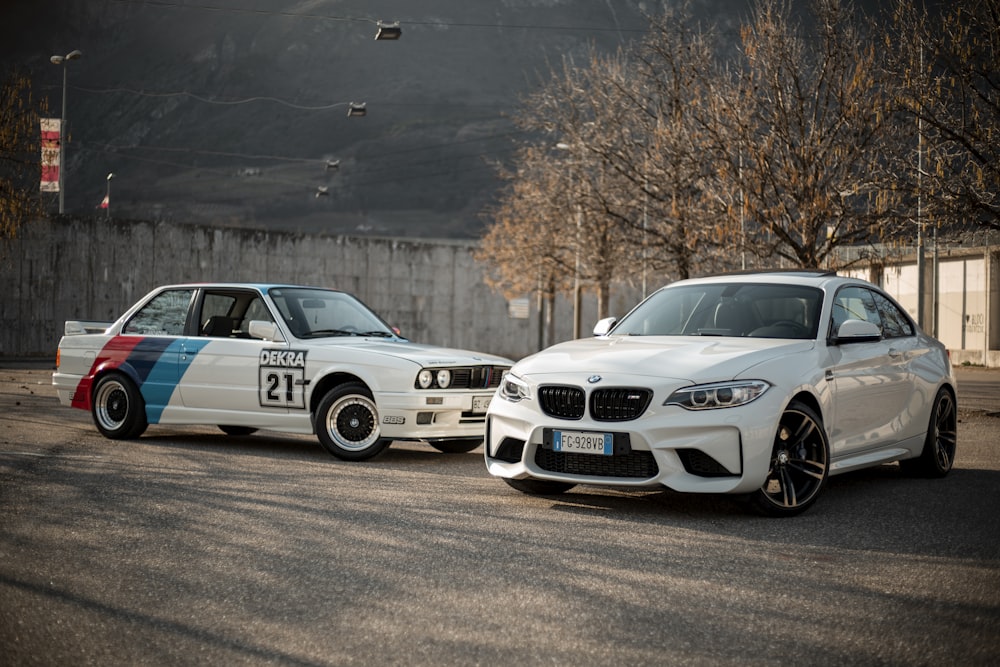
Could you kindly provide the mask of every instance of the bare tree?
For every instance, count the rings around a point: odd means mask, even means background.
[[[919,137],[919,156],[914,160],[911,153],[904,156],[903,171],[917,176],[911,188],[920,195],[924,215],[937,217],[938,221],[961,227],[969,225],[1000,230],[1000,0],[952,0],[931,13],[915,0],[899,0],[895,6],[893,32],[886,35],[887,52],[894,56],[890,64],[888,82],[894,86],[898,103],[911,119],[911,135]]]
[[[603,154],[629,187],[618,209],[612,212],[631,230],[631,237],[641,248],[642,269],[680,279],[729,264],[719,249],[718,221],[722,210],[712,188],[715,172],[708,147],[711,137],[704,131],[709,79],[713,70],[715,41],[713,33],[697,27],[686,5],[668,11],[652,24],[651,32],[635,52],[634,76],[610,76],[623,122],[605,124]],[[608,99],[602,103],[612,108],[616,100]]]
[[[518,150],[517,171],[505,171],[500,174],[509,182],[496,208],[486,212],[491,222],[475,254],[476,260],[487,267],[486,283],[511,298],[534,292],[539,300],[539,312],[547,320],[547,340],[554,343],[553,316],[556,293],[571,289],[574,271],[575,237],[571,221],[565,212],[571,207],[571,198],[565,173],[551,168],[551,158],[545,149],[528,145]]]
[[[514,234],[510,226],[517,226],[528,256],[541,248],[549,266],[562,273],[550,282],[556,289],[574,289],[577,298],[583,286],[597,291],[599,317],[605,316],[608,308],[610,284],[626,273],[629,263],[624,260],[628,249],[616,219],[609,215],[602,204],[608,169],[593,139],[598,126],[599,111],[594,106],[594,88],[603,84],[603,79],[594,75],[604,62],[594,56],[589,67],[577,68],[567,59],[560,70],[553,71],[543,87],[528,98],[516,120],[521,127],[534,132],[538,138],[530,150],[519,154],[521,161],[530,160],[530,169],[524,166],[509,174],[511,185],[503,194],[496,215],[497,220],[507,222],[506,235]],[[514,274],[523,273],[520,260],[514,267],[500,267],[496,259],[486,258],[512,284]],[[495,243],[499,230],[490,229],[483,241],[487,246]]]
[[[741,32],[742,54],[729,76],[719,75],[711,99],[711,119],[708,129],[715,137],[722,197],[737,195],[738,204],[728,206],[731,238],[744,238],[747,247],[761,258],[778,257],[796,267],[834,266],[837,246],[869,243],[898,232],[907,218],[898,208],[899,179],[886,167],[899,147],[897,123],[890,112],[889,94],[880,84],[880,50],[864,33],[849,4],[833,0],[819,0],[812,5],[814,28],[808,31],[792,21],[789,3],[762,0]]]
[[[41,210],[39,191],[40,169],[40,139],[39,116],[31,93],[30,80],[26,74],[18,70],[10,70],[4,80],[0,94],[0,239],[16,237],[21,227]]]

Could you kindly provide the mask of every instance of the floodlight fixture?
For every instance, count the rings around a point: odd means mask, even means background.
[[[380,41],[387,40],[398,40],[401,36],[401,29],[399,21],[387,23],[380,20],[376,23],[378,28],[375,39]]]

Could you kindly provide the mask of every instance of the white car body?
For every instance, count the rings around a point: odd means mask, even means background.
[[[772,484],[771,502],[779,494],[775,458],[784,455],[776,445],[779,424],[791,404],[804,405],[824,437],[814,441],[818,460],[801,466],[818,481],[809,483],[808,498],[786,498],[757,507],[772,515],[802,512],[814,499],[826,476],[888,462],[921,458],[931,429],[942,438],[950,459],[954,453],[954,378],[946,351],[940,343],[922,333],[891,299],[871,284],[816,271],[725,276],[677,282],[650,297],[606,334],[556,345],[515,364],[489,409],[485,455],[488,471],[526,492],[557,493],[575,484],[650,487],[661,485],[680,492],[754,494]],[[781,319],[777,329],[753,315],[756,334],[703,327],[696,335],[647,335],[627,330],[642,319],[653,321],[657,302],[666,303],[668,290],[721,290],[723,285],[737,294],[741,290],[811,290],[823,299],[811,318],[812,334]],[[870,290],[894,306],[904,334],[884,338],[871,324],[848,318],[832,331],[831,314],[835,297],[841,309],[858,289]],[[693,397],[706,401],[706,391],[684,392],[686,388],[707,386],[728,399],[736,383],[738,391],[764,392],[742,404],[699,407]],[[939,400],[945,400],[943,421],[940,435],[933,419]],[[677,391],[691,404],[686,407],[669,400]],[[564,440],[576,450],[558,452]],[[639,410],[644,396],[648,394],[648,406]],[[779,337],[793,330],[798,338]]]
[[[501,377],[513,362],[499,356],[412,343],[401,337],[360,302],[344,292],[296,286],[224,283],[166,286],[153,290],[111,325],[69,321],[59,345],[58,367],[52,379],[62,404],[93,411],[96,425],[109,437],[136,437],[147,424],[210,424],[241,433],[259,429],[306,434],[317,432],[317,412],[325,395],[339,386],[352,385],[374,420],[364,437],[333,446],[332,454],[356,460],[373,456],[393,440],[423,440],[445,451],[465,451],[482,441],[486,408]],[[113,400],[126,398],[131,388],[138,390],[143,419],[133,425]],[[306,310],[316,323],[341,318],[337,333],[292,331],[300,325]],[[98,383],[109,373],[119,377],[118,395],[109,390],[104,407],[96,405]],[[452,387],[420,386],[418,374],[429,370],[434,386],[439,372],[447,370]],[[298,309],[294,318],[288,310],[292,293],[301,295],[298,304],[313,307]],[[225,323],[219,332],[208,331],[210,312]],[[164,314],[174,308],[177,316]]]

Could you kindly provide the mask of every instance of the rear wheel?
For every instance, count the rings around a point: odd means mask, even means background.
[[[905,473],[927,477],[944,477],[952,469],[957,446],[957,408],[952,394],[946,389],[942,388],[936,396],[923,448],[920,457],[900,461],[901,468]]]
[[[110,439],[130,439],[139,437],[147,428],[144,400],[136,385],[127,377],[119,373],[110,373],[100,378],[94,388],[92,398],[92,414],[95,425],[104,436]]]
[[[364,384],[355,382],[338,386],[326,394],[319,404],[315,417],[314,427],[321,445],[334,456],[343,460],[358,461],[369,459],[379,454],[392,442],[380,437],[379,414],[371,393]]]
[[[775,437],[768,474],[761,488],[750,496],[751,506],[762,514],[779,517],[796,515],[804,511],[815,502],[827,478],[829,466],[829,449],[825,431],[820,418],[810,407],[797,401],[792,401],[781,416]]]
[[[468,438],[464,439],[454,439],[435,441],[430,442],[431,446],[443,453],[466,453],[471,451],[483,443],[483,438]]]
[[[531,495],[558,495],[567,492],[576,485],[572,483],[547,480],[502,478],[506,483],[513,488],[523,493]]]

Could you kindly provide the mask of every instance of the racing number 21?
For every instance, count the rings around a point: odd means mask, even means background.
[[[288,368],[260,367],[260,398],[262,406],[275,407],[304,408],[304,371],[300,368]]]

